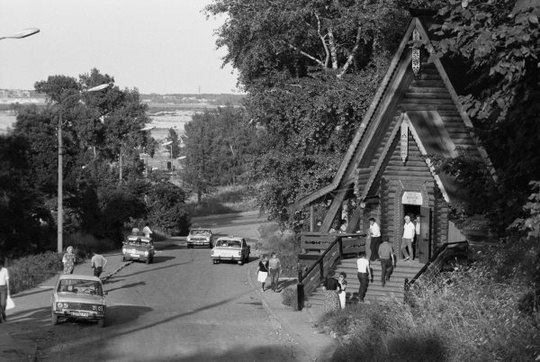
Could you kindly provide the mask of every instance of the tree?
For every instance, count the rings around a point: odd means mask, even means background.
[[[110,87],[104,91],[87,93],[82,90],[101,84],[114,82],[113,78],[94,69],[88,74],[83,74],[77,79],[61,75],[52,76],[35,84],[36,91],[44,93],[50,101],[45,108],[30,106],[20,107],[13,135],[24,140],[28,146],[25,157],[34,186],[40,196],[41,207],[48,212],[49,217],[55,213],[57,178],[57,122],[62,121],[63,138],[65,227],[66,233],[78,230],[90,232],[99,237],[117,238],[124,222],[131,217],[139,217],[146,214],[142,194],[134,194],[131,189],[117,188],[119,167],[114,167],[121,153],[125,164],[123,178],[128,181],[142,178],[143,165],[138,156],[142,148],[151,143],[148,135],[140,131],[149,120],[146,114],[146,105],[141,104],[137,90],[121,90],[117,87]],[[18,176],[13,174],[15,183]]]
[[[186,197],[185,192],[180,188],[168,182],[155,183],[149,191],[148,200],[149,209],[148,218],[149,223],[166,231],[171,234],[187,235],[191,225],[189,216],[184,208]]]
[[[204,194],[210,193],[213,187],[234,184],[240,179],[247,179],[250,168],[254,157],[258,152],[260,140],[253,125],[248,124],[245,120],[244,109],[227,106],[194,115],[189,123],[185,125],[185,134],[182,139],[185,146],[185,165],[182,171],[182,180],[196,193],[199,203]]]
[[[261,147],[261,154],[254,160],[255,180],[263,182],[260,205],[275,220],[287,220],[286,208],[300,196],[311,192],[330,181],[361,120],[399,42],[407,22],[407,15],[397,0],[333,1],[278,0],[254,3],[247,0],[220,0],[206,8],[209,14],[227,14],[228,20],[218,31],[218,46],[228,48],[224,61],[238,70],[240,82],[248,92],[245,104],[249,119],[265,134]]]

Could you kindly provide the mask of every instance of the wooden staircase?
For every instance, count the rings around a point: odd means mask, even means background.
[[[391,300],[396,299],[402,301],[404,297],[404,284],[406,277],[410,280],[417,274],[424,265],[415,260],[413,261],[402,261],[398,260],[397,265],[385,287],[381,286],[381,267],[380,262],[372,262],[371,267],[374,278],[374,282],[369,284],[366,295],[365,300],[367,302],[378,300],[378,301]],[[338,273],[343,272],[347,273],[347,280],[348,284],[347,291],[347,304],[352,303],[358,303],[358,291],[360,284],[357,277],[356,259],[344,259],[336,266],[336,278]],[[307,299],[307,305],[314,307],[323,307],[324,293],[319,286]]]

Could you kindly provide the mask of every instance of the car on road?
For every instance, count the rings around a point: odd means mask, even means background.
[[[188,235],[186,240],[187,244],[187,248],[192,248],[195,246],[202,246],[210,248],[214,247],[213,246],[213,239],[214,237],[211,229],[201,228],[191,229]]]
[[[99,327],[105,327],[106,308],[106,300],[102,282],[98,277],[83,275],[74,275],[66,274],[61,275],[56,285],[51,298],[52,308],[51,312],[52,324],[56,325],[60,319],[70,319],[96,321]]]
[[[135,235],[131,235],[127,237],[127,240],[123,243],[122,252],[123,255],[122,260],[125,261],[134,260],[141,261],[145,261],[147,265],[152,262],[155,254],[155,251],[153,243],[150,238]]]
[[[218,264],[222,261],[236,261],[240,265],[244,264],[245,262],[249,261],[250,247],[244,238],[232,236],[228,236],[226,237],[221,237],[217,239],[213,248],[211,252],[211,257],[214,264]]]

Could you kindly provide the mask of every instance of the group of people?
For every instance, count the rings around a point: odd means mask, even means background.
[[[73,274],[75,264],[76,260],[76,256],[73,252],[73,247],[69,245],[66,249],[66,254],[65,252],[62,259],[63,267],[64,265],[63,272],[65,274]],[[93,251],[92,253],[91,266],[93,270],[93,275],[99,278],[108,262],[104,256]]]
[[[396,266],[397,258],[393,246],[388,240],[382,241],[381,232],[380,227],[374,218],[369,218],[369,237],[366,246],[366,252],[361,252],[357,260],[357,276],[360,283],[358,294],[359,301],[364,302],[369,282],[374,282],[374,277],[370,262],[381,262],[381,286],[385,287],[391,276],[393,271]],[[327,311],[334,310],[345,307],[346,297],[347,277],[346,273],[342,272],[337,279],[333,277],[327,277],[324,282],[323,289],[325,292],[325,299],[324,306]],[[403,256],[404,261],[414,260],[414,255],[413,242],[417,234],[419,234],[419,217],[417,216],[413,224],[410,215],[404,216],[404,222],[401,246],[400,245],[399,249]]]
[[[420,223],[419,216],[416,216],[413,223],[410,216],[406,215],[404,218],[403,232],[399,249],[403,256],[404,261],[414,260],[415,254],[415,250],[414,245],[415,239],[420,232]],[[369,237],[366,246],[366,253],[368,254],[367,258],[371,261],[379,261],[380,257],[379,251],[379,247],[381,244],[381,230],[374,217],[368,220],[370,224],[369,229]]]
[[[265,254],[261,255],[257,271],[257,278],[261,285],[261,291],[264,292],[267,278],[270,276],[270,280],[271,286],[267,289],[271,289],[275,292],[279,292],[279,280],[282,270],[281,264],[280,260],[274,251],[269,259]]]

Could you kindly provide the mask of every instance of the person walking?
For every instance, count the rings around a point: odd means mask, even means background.
[[[358,272],[357,274],[360,285],[358,295],[360,302],[364,302],[364,300],[368,287],[369,279],[372,279],[369,261],[366,257],[365,252],[360,252],[357,261],[357,266]]]
[[[142,231],[145,237],[150,238],[151,238],[151,234],[153,234],[153,232],[150,228],[148,223],[146,223],[145,226]]]
[[[272,252],[270,260],[269,258],[268,264],[269,272],[271,280],[271,288],[275,293],[278,289],[279,278],[282,271],[282,269],[280,261],[275,252]]]
[[[66,250],[66,253],[63,255],[62,262],[64,266],[63,273],[66,274],[73,274],[74,267],[76,258],[75,254],[73,254],[73,248],[72,246],[68,246]]]
[[[91,260],[91,267],[93,268],[94,272],[94,276],[95,276],[99,278],[105,267],[107,263],[107,262],[106,258],[99,254],[98,255],[95,251],[91,254],[93,254],[93,256]]]
[[[409,261],[412,254],[412,243],[416,232],[416,228],[413,222],[412,224],[409,214],[404,217],[405,224],[404,222],[402,242],[401,249],[405,261]],[[407,251],[407,247],[408,249],[410,251]]]
[[[257,280],[262,283],[261,284],[261,291],[264,292],[265,290],[265,283],[268,276],[268,266],[269,262],[267,257],[265,256],[267,255],[261,255],[261,259],[258,266],[257,273]]]
[[[339,292],[338,293],[341,309],[345,309],[346,303],[346,294],[347,284],[348,284],[346,279],[347,275],[345,272],[340,272],[338,279],[339,288]]]
[[[386,239],[379,247],[378,253],[380,258],[381,266],[381,283],[382,287],[385,287],[386,283],[390,278],[393,271],[396,265],[396,259],[393,248],[392,244],[389,243]]]
[[[340,303],[339,294],[340,286],[338,281],[333,277],[327,276],[324,281],[322,288],[324,292],[324,297],[323,306],[326,313],[336,311],[340,309]]]
[[[5,267],[3,258],[0,258],[0,311],[1,309],[0,323],[6,322],[6,313],[7,299],[10,295],[9,286],[9,273],[7,268]]]
[[[379,258],[378,249],[381,242],[381,233],[380,228],[375,219],[376,218],[370,218],[369,221],[370,224],[369,229],[369,233],[371,241],[370,247],[371,249],[371,255],[369,259],[371,261],[375,261],[379,260]]]

